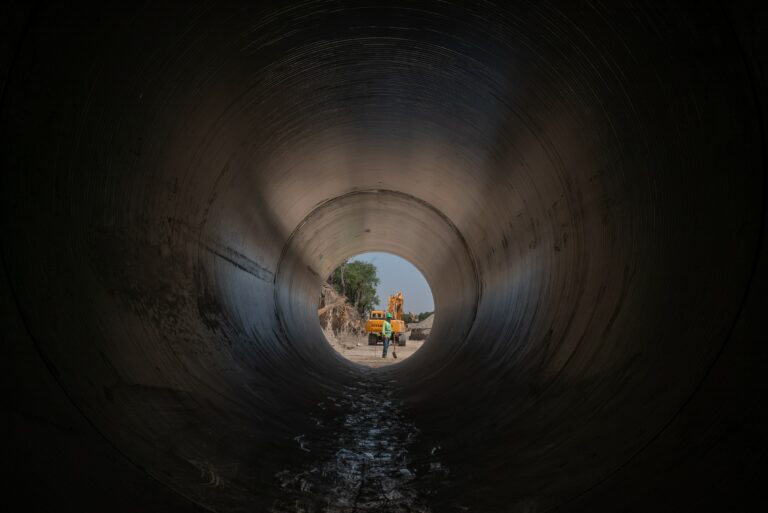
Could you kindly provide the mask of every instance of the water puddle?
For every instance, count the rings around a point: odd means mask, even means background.
[[[308,453],[309,462],[298,469],[285,469],[274,475],[281,493],[271,509],[271,513],[351,513],[356,512],[427,513],[432,511],[428,505],[429,495],[434,494],[438,484],[448,476],[449,471],[440,461],[440,447],[433,447],[419,465],[415,464],[411,451],[420,435],[419,429],[403,415],[400,401],[394,397],[392,382],[378,382],[371,380],[348,387],[335,397],[329,397],[318,405],[318,412],[310,416],[315,425],[324,428],[314,435],[296,434],[296,450]],[[332,420],[322,422],[319,417],[326,417],[332,413]]]

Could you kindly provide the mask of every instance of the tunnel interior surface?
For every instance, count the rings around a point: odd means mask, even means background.
[[[407,455],[387,499],[393,511],[645,511],[661,506],[679,512],[745,500],[758,476],[751,472],[759,412],[750,399],[761,379],[748,372],[764,300],[765,138],[760,52],[745,42],[744,13],[712,3],[689,9],[668,5],[580,3],[330,2],[316,0],[286,5],[260,3],[149,5],[135,3],[116,9],[49,5],[8,9],[2,49],[2,238],[5,395],[11,440],[17,490],[31,506],[90,504],[119,511],[292,511],[301,499],[305,511],[381,511],[382,498],[347,492],[316,479],[325,453],[358,472],[360,465],[338,452],[371,442],[382,455],[395,448]],[[371,371],[342,359],[327,345],[317,321],[317,289],[338,263],[364,251],[387,251],[413,262],[430,284],[438,317],[424,348],[398,366]],[[387,418],[374,440],[342,434],[371,426],[371,415]]]

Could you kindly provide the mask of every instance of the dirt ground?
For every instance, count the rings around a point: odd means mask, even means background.
[[[390,345],[386,359],[381,357],[383,346],[379,344],[375,346],[369,346],[367,343],[367,336],[361,336],[357,337],[350,335],[342,335],[336,340],[332,337],[327,337],[332,347],[343,356],[348,359],[357,363],[367,365],[374,368],[394,364],[403,361],[409,357],[422,346],[424,340],[407,340],[405,347],[396,347],[398,359],[394,359],[392,355],[392,345]]]

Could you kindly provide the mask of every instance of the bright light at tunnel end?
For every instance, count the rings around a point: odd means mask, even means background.
[[[388,252],[366,252],[344,259],[331,273],[322,287],[318,309],[318,319],[325,338],[334,350],[348,361],[374,368],[402,362],[419,350],[428,338],[435,316],[435,309],[431,289],[421,272],[408,260]],[[382,325],[386,322],[391,338],[385,343]]]

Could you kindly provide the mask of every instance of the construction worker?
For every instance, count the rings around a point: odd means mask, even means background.
[[[382,358],[386,358],[389,345],[391,340],[393,342],[393,333],[390,320],[394,317],[390,312],[386,312],[384,321],[382,324],[382,330],[381,332],[383,340],[383,349]],[[397,358],[395,347],[397,345],[393,343],[393,358]]]

